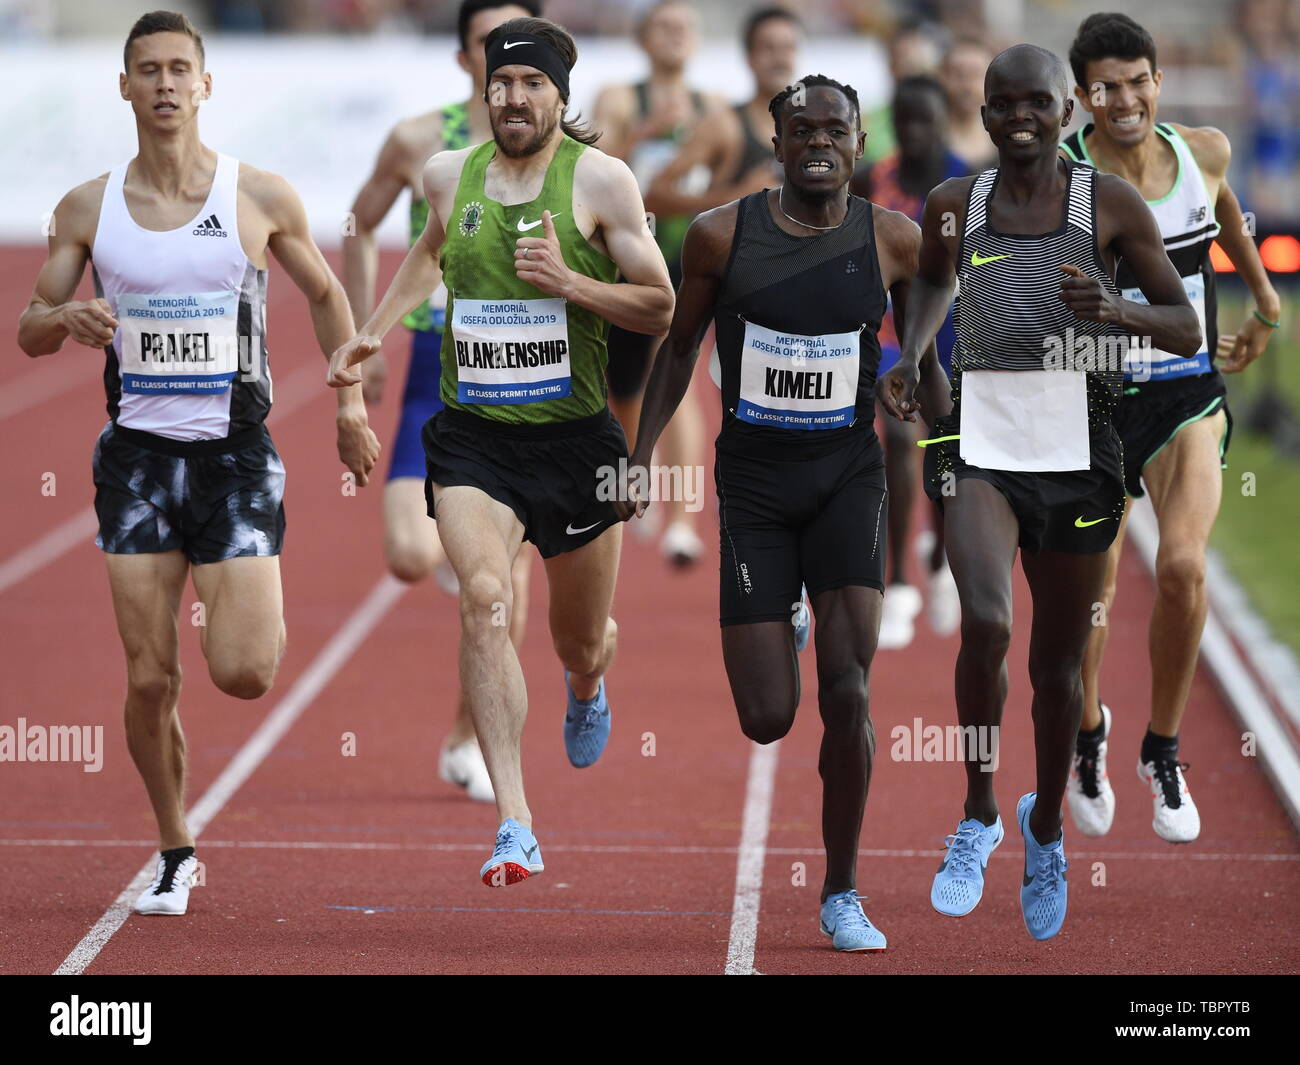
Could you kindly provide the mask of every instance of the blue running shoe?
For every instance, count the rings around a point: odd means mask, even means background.
[[[1036,793],[1028,793],[1020,798],[1017,805],[1017,819],[1024,839],[1025,851],[1025,870],[1020,895],[1021,907],[1026,929],[1033,938],[1040,940],[1052,938],[1060,931],[1066,915],[1068,896],[1066,873],[1068,866],[1064,853],[1064,836],[1049,845],[1043,846],[1037,843],[1028,825],[1028,820],[1036,802]]]
[[[544,870],[538,842],[531,829],[520,824],[514,818],[507,818],[498,830],[492,855],[480,870],[480,878],[485,885],[491,887],[504,887],[521,881]]]
[[[863,911],[855,889],[832,895],[822,904],[820,922],[821,931],[832,938],[834,948],[843,951],[882,951],[886,949],[886,938],[882,932],[873,926]]]
[[[1000,816],[992,826],[986,826],[977,819],[967,819],[960,822],[955,833],[945,838],[947,853],[933,880],[931,898],[932,907],[941,914],[954,917],[962,917],[972,912],[981,899],[984,885],[984,873],[989,857],[1004,838],[1003,824]]]
[[[606,746],[611,728],[611,713],[606,698],[603,677],[595,699],[586,701],[578,700],[569,686],[568,679],[569,675],[566,670],[565,677],[568,705],[564,723],[564,739],[566,752],[572,765],[578,768],[588,767],[598,761]]]
[[[798,611],[794,615],[793,623],[796,653],[803,652],[809,643],[811,624],[811,616],[807,598],[806,588],[801,588],[801,600]]]

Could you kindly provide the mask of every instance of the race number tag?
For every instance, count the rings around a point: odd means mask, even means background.
[[[234,291],[182,295],[122,293],[115,299],[121,339],[120,366],[123,392],[140,394],[209,394],[227,391],[240,367],[237,326],[239,293]]]
[[[1091,464],[1085,372],[1035,370],[1031,371],[966,371],[961,375],[959,456],[969,465],[991,470],[1038,472],[1064,472],[1088,469]]]
[[[1190,303],[1196,312],[1202,335],[1201,351],[1189,358],[1141,344],[1138,337],[1132,337],[1125,364],[1125,376],[1132,380],[1141,381],[1163,379],[1207,373],[1212,367],[1206,327],[1205,288],[1204,278],[1198,273],[1181,278]],[[1121,294],[1124,299],[1144,305],[1149,304],[1141,289],[1136,287],[1122,290]]]
[[[738,403],[735,412],[738,418],[751,423],[789,429],[812,430],[843,428],[853,423],[856,402],[860,359],[859,332],[807,336],[773,330],[745,321]]]
[[[451,323],[456,359],[459,402],[477,404],[526,404],[567,397],[572,393],[566,302],[561,298],[482,301],[455,297]]]

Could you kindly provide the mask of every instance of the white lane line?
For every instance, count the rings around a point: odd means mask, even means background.
[[[262,761],[405,592],[408,586],[386,574],[320,652],[186,816],[193,835],[197,838]],[[158,859],[153,855],[55,971],[55,975],[73,975],[82,973],[126,920],[136,897],[151,882]]]
[[[88,370],[84,363],[74,356],[28,373],[4,387],[0,394],[0,420],[14,416],[57,396],[82,386],[100,382],[103,368],[102,357],[95,367]]]
[[[767,745],[753,744],[748,772],[726,965],[725,975],[754,975],[754,960],[765,856],[780,743],[778,741]]]
[[[0,595],[74,548],[93,542],[98,528],[97,516],[92,506],[79,512],[0,564]]]
[[[376,841],[313,841],[203,840],[203,849],[224,848],[361,851],[476,852],[483,849],[482,843],[431,843]],[[1159,852],[1091,852],[1071,847],[1068,855],[1080,859],[1161,861],[1300,862],[1300,852],[1198,853],[1175,847]],[[572,853],[658,855],[664,853],[709,856],[738,854],[739,847],[717,846],[668,846],[560,844],[550,843],[547,849]],[[40,848],[45,847],[153,847],[155,840],[63,839],[0,839],[0,846]],[[943,857],[943,849],[863,849],[858,850],[859,857],[878,858],[909,858],[931,860]],[[809,856],[810,848],[772,848],[765,849],[768,856]],[[991,857],[1001,860],[1024,861],[1021,854],[999,851]],[[816,854],[820,848],[812,848],[811,853]]]
[[[74,548],[92,542],[99,527],[93,506],[78,513],[0,564],[0,595]],[[276,391],[278,398],[267,424],[273,425],[296,412],[326,389],[323,383],[323,370],[306,366],[290,374]]]

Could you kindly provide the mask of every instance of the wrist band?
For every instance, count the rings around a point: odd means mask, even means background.
[[[1256,308],[1253,313],[1258,320],[1264,324],[1274,329],[1280,328],[1280,317],[1278,321],[1271,321],[1266,317]]]

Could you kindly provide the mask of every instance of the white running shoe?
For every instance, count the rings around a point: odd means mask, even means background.
[[[182,915],[186,913],[190,891],[199,862],[192,854],[182,859],[173,852],[168,852],[169,856],[160,855],[154,879],[136,901],[134,907],[136,913],[147,915]]]
[[[477,739],[471,738],[453,746],[447,741],[442,747],[439,760],[439,775],[444,781],[466,788],[469,797],[476,801],[491,803],[495,801],[494,790]]]
[[[454,570],[448,560],[444,559],[435,566],[433,575],[438,586],[449,596],[459,596],[459,582]]]
[[[1076,743],[1066,790],[1067,804],[1076,827],[1081,834],[1091,837],[1105,836],[1112,824],[1115,808],[1115,795],[1109,782],[1106,761],[1109,734],[1113,717],[1107,705],[1102,702],[1103,735],[1094,753],[1081,753]]]
[[[1199,813],[1187,787],[1183,773],[1188,764],[1180,763],[1175,757],[1143,763],[1140,759],[1137,768],[1138,777],[1150,788],[1153,804],[1153,829],[1158,836],[1171,843],[1187,843],[1197,839],[1200,831]]]
[[[946,560],[943,565],[930,575],[927,598],[927,616],[930,627],[935,634],[944,637],[950,636],[958,630],[961,618],[960,601],[957,585]]]
[[[909,584],[889,584],[885,591],[877,649],[900,649],[910,645],[914,636],[914,621],[922,606],[920,591]]]
[[[679,567],[686,567],[695,563],[703,553],[704,546],[703,542],[690,525],[680,520],[670,524],[664,534],[661,544],[662,552],[669,562]]]

